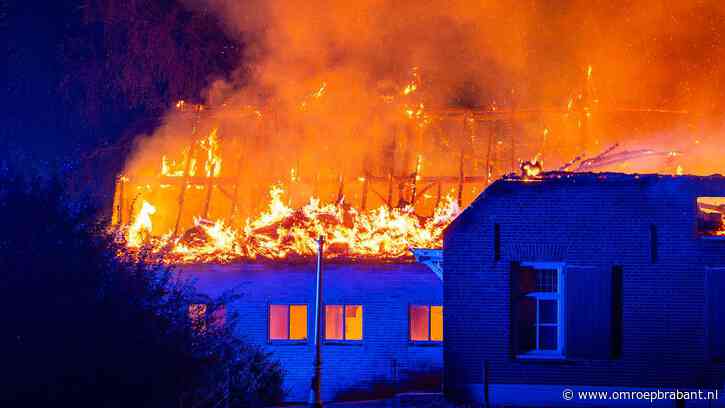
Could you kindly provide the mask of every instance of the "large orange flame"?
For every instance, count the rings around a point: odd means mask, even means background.
[[[303,257],[315,254],[317,236],[324,236],[328,245],[327,256],[331,258],[346,257],[357,258],[396,259],[409,256],[410,247],[440,247],[442,231],[459,212],[457,202],[449,195],[431,217],[424,218],[416,215],[411,206],[390,209],[384,206],[365,212],[358,211],[342,202],[323,204],[316,198],[312,197],[306,205],[298,209],[291,208],[283,202],[284,190],[279,186],[273,186],[270,190],[270,199],[267,210],[254,219],[248,219],[243,228],[238,229],[226,224],[222,220],[210,221],[197,217],[194,221],[195,226],[177,237],[170,233],[160,237],[150,236],[154,207],[145,201],[133,224],[123,232],[128,248],[133,250],[144,245],[166,263],[227,262],[236,260],[261,258],[272,259]]]

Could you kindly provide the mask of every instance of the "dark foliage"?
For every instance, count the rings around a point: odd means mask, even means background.
[[[105,232],[102,222],[98,222],[94,208],[81,200],[68,201],[58,182],[51,178],[11,176],[7,166],[0,165],[0,302],[3,311],[0,334],[0,348],[3,352],[0,406],[139,407],[182,407],[257,406],[276,401],[281,395],[281,368],[259,350],[241,342],[230,332],[236,318],[229,312],[222,320],[220,311],[232,295],[206,301],[208,309],[202,318],[190,319],[188,305],[200,302],[192,284],[166,268],[158,266],[119,260],[115,255],[117,249]]]
[[[182,0],[96,0],[30,1],[0,3],[0,28],[7,45],[5,69],[7,79],[1,87],[6,93],[0,138],[22,146],[40,159],[57,162],[73,161],[75,181],[93,191],[99,201],[110,203],[115,177],[120,171],[138,135],[151,133],[160,122],[163,115],[179,99],[200,101],[204,90],[211,81],[231,75],[241,61],[242,45],[226,35],[216,17],[202,9],[193,11]]]

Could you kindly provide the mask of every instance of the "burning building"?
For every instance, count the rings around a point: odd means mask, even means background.
[[[689,274],[685,255],[715,246],[722,231],[722,203],[703,193],[698,213],[689,200],[693,186],[717,185],[717,179],[657,176],[590,175],[594,171],[710,174],[721,167],[719,132],[707,132],[722,126],[703,117],[722,99],[717,87],[721,67],[708,44],[719,41],[688,5],[669,8],[643,1],[627,5],[578,3],[552,9],[550,5],[513,8],[501,2],[312,2],[304,8],[283,1],[187,2],[219,14],[230,32],[250,45],[237,78],[212,83],[200,104],[180,100],[151,136],[141,138],[117,180],[112,233],[127,247],[121,256],[149,256],[164,263],[183,266],[211,294],[240,285],[260,287],[236,307],[250,320],[243,329],[253,342],[275,350],[289,366],[291,398],[299,399],[308,379],[308,331],[312,291],[311,276],[294,263],[312,259],[319,235],[327,241],[326,260],[337,262],[332,270],[334,313],[360,323],[363,340],[328,344],[327,353],[340,354],[339,383],[324,391],[329,399],[360,386],[365,387],[415,364],[413,354],[423,354],[431,367],[439,366],[436,351],[410,344],[411,304],[427,306],[429,339],[433,344],[433,315],[442,312],[435,274],[411,262],[410,247],[441,248],[446,227],[446,287],[446,383],[451,393],[485,383],[500,384],[588,381],[593,386],[605,384],[601,370],[623,370],[622,378],[634,379],[634,368],[660,356],[629,330],[646,312],[663,319],[644,328],[665,339],[677,311],[665,307],[639,287],[623,292],[622,322],[610,313],[606,327],[620,334],[595,338],[623,346],[626,353],[612,360],[578,363],[574,339],[563,352],[566,364],[546,379],[547,370],[507,352],[500,339],[514,339],[508,306],[510,261],[530,276],[538,265],[593,265],[596,271],[616,269],[626,289],[642,280],[661,297],[670,295],[668,284],[681,283],[687,290],[672,294],[681,305],[683,293],[703,297],[692,280],[704,276],[703,267]],[[653,376],[644,382],[678,380],[677,373],[703,379],[705,371],[691,367]],[[702,58],[672,58],[673,44],[690,51],[693,43],[702,44]],[[696,340],[687,344],[693,357],[705,347]],[[687,235],[696,222],[704,239]],[[692,224],[672,209],[676,206],[692,216]],[[387,355],[367,341],[397,350]],[[687,328],[703,333],[702,318]],[[343,377],[355,372],[367,386]],[[391,334],[386,341],[377,337],[382,327]],[[665,265],[667,280],[655,279]],[[671,200],[669,209],[652,197]],[[389,315],[374,310],[384,303]]]
[[[442,282],[428,267],[414,263],[353,263],[326,263],[324,275],[321,346],[322,369],[321,394],[322,400],[368,399],[405,391],[439,391],[441,382],[443,329]],[[281,363],[285,371],[284,384],[287,401],[307,401],[313,371],[315,307],[315,270],[311,264],[287,264],[254,262],[229,265],[191,265],[180,267],[181,274],[195,278],[198,291],[213,298],[232,289],[242,297],[225,307],[226,313],[239,313],[239,320],[234,330],[245,341],[262,347]]]
[[[535,177],[510,177],[495,182],[446,229],[443,253],[445,322],[444,391],[450,398],[484,401],[497,405],[548,406],[583,404],[578,391],[718,390],[722,400],[725,314],[725,250],[722,201],[725,196],[725,177],[709,177],[548,172]],[[587,406],[650,405],[650,401],[623,398],[619,401],[610,400],[586,401]],[[714,396],[703,393],[710,401],[689,401],[685,404],[715,404]],[[573,392],[561,397],[566,388]],[[661,401],[671,407],[672,401]]]

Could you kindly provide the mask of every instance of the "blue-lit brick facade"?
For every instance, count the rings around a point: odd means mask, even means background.
[[[326,400],[373,398],[404,390],[440,390],[442,364],[442,347],[440,343],[414,344],[409,341],[408,306],[412,304],[431,305],[442,305],[442,282],[433,272],[423,265],[411,263],[389,264],[350,264],[332,263],[324,266],[324,304],[351,304],[363,306],[363,340],[359,342],[324,342],[322,349],[323,368],[322,381],[322,397]],[[250,343],[262,346],[281,362],[285,372],[285,385],[288,401],[307,401],[312,373],[313,347],[315,267],[313,263],[297,265],[250,263],[249,264],[188,266],[181,268],[182,273],[195,278],[197,287],[201,293],[214,297],[228,290],[236,290],[242,297],[227,307],[227,311],[239,313],[238,335]],[[268,316],[270,304],[308,304],[308,341],[292,342],[269,341]]]
[[[706,177],[635,176],[619,174],[549,174],[542,181],[499,180],[488,188],[446,231],[444,243],[444,328],[446,335],[444,351],[444,390],[449,398],[482,401],[487,391],[490,402],[572,406],[561,398],[561,387],[584,388],[722,388],[725,366],[715,360],[707,342],[715,328],[708,326],[707,294],[714,292],[707,285],[708,268],[725,267],[725,240],[701,238],[697,233],[697,196],[725,196],[725,179],[718,176]],[[594,359],[564,357],[551,360],[523,360],[512,353],[511,292],[511,269],[518,262],[560,262],[584,270],[610,270],[617,266],[622,270],[619,355]],[[589,336],[576,342],[596,342],[600,340]]]

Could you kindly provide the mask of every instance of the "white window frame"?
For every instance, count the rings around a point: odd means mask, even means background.
[[[558,359],[564,357],[566,333],[565,279],[566,264],[562,262],[522,262],[520,266],[537,270],[557,270],[557,292],[531,292],[524,296],[536,299],[535,309],[536,313],[535,322],[536,350],[532,350],[524,353],[518,354],[518,358],[547,358]],[[539,326],[553,326],[553,324],[543,324],[539,323],[539,300],[557,300],[557,350],[539,350]]]

